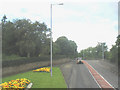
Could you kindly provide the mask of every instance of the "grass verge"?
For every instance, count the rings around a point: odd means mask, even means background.
[[[63,76],[60,69],[58,68],[60,67],[53,67],[53,71],[52,69],[53,73],[53,76],[51,77],[50,73],[42,72],[35,72],[31,71],[24,73],[22,73],[15,75],[3,78],[2,81],[2,82],[6,82],[12,80],[14,80],[18,78],[26,78],[30,80],[33,84],[32,88],[67,88],[67,85],[66,84]]]

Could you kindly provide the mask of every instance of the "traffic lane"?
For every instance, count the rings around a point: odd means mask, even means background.
[[[70,79],[69,88],[99,88],[99,87],[95,81],[94,80],[87,68],[84,64],[76,64],[74,61],[73,65],[72,74]]]
[[[71,78],[72,72],[73,62],[67,62],[69,63],[62,64],[60,67],[61,70],[67,85],[68,87],[70,80],[70,76]]]
[[[97,60],[84,60],[87,61],[100,75],[102,75],[114,88],[118,88],[118,75],[117,75],[111,71],[110,67],[112,66],[109,66],[109,64],[102,63],[101,65],[101,61]],[[103,60],[102,62],[104,62]]]

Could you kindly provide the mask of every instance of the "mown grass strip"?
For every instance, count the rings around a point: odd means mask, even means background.
[[[51,77],[50,73],[42,72],[35,72],[31,71],[24,73],[22,73],[15,75],[3,78],[2,81],[3,82],[4,82],[17,79],[18,78],[26,78],[30,80],[33,84],[32,88],[67,88],[67,86],[65,82],[64,77],[63,77],[61,72],[59,68],[60,67],[53,67],[53,76]]]

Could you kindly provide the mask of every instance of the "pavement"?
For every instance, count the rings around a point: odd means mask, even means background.
[[[100,88],[99,86],[94,79],[88,69],[85,65],[86,64],[76,64],[76,63],[74,60],[70,62],[62,65],[60,67],[64,77],[67,85],[69,89],[70,88]],[[106,64],[102,64],[101,66],[101,62],[100,64],[99,60],[86,60],[86,62],[87,62],[100,74],[114,87],[117,88],[118,86],[118,76],[116,74],[109,70],[109,66],[110,68],[109,64],[107,67]]]

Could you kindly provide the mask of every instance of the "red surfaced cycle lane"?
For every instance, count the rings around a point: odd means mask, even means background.
[[[86,66],[91,74],[94,78],[99,86],[102,90],[107,90],[105,89],[110,90],[115,90],[115,88],[101,76],[91,65],[86,62],[87,61],[82,60],[82,61]]]

